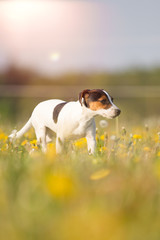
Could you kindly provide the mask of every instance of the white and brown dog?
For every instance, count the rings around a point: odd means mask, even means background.
[[[96,142],[95,138],[96,130],[94,116],[99,115],[111,119],[117,117],[121,112],[119,108],[113,104],[113,99],[106,91],[99,89],[94,89],[92,90],[86,89],[79,94],[79,100],[77,101],[66,102],[62,100],[55,99],[42,102],[37,105],[34,110],[30,118],[23,128],[19,132],[13,133],[8,137],[11,139],[15,138],[19,138],[32,127],[34,127],[38,143],[41,143],[43,152],[45,152],[47,147],[47,142],[51,141],[50,130],[56,133],[56,153],[62,153],[64,143],[66,139],[78,139],[84,137],[87,139],[88,151],[91,155],[95,152]]]

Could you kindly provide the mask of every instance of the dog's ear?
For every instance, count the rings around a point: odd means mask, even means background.
[[[86,98],[88,94],[89,96],[89,93],[90,89],[87,89],[83,90],[83,91],[79,93],[79,101],[82,106],[84,104],[87,108]]]

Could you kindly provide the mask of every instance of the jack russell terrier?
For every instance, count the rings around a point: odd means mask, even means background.
[[[96,133],[96,129],[94,117],[98,115],[111,119],[116,117],[120,114],[120,110],[117,106],[113,104],[113,99],[105,90],[97,89],[91,90],[87,89],[82,91],[79,95],[79,100],[77,101],[66,102],[62,100],[55,99],[42,102],[37,105],[33,111],[31,117],[25,125],[20,131],[12,133],[9,137],[11,139],[16,139],[21,137],[25,133],[32,127],[35,129],[36,139],[37,137],[37,143],[41,144],[43,152],[46,152],[47,148],[47,143],[53,139],[51,139],[50,130],[56,133],[56,153],[62,153],[64,143],[66,139],[77,139],[85,137],[87,141],[88,150],[89,154],[94,154],[96,146],[96,141],[95,137]]]

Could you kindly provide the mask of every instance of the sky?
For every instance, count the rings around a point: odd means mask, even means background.
[[[33,69],[44,74],[52,75],[70,72],[105,71],[115,71],[133,67],[150,67],[160,65],[160,0],[111,0],[87,1],[78,0],[72,1],[27,0],[0,0],[0,70],[6,69],[11,64]]]

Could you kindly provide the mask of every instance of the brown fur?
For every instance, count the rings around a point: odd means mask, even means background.
[[[64,106],[64,105],[68,103],[66,102],[64,102],[59,104],[54,108],[53,115],[53,119],[55,123],[57,123],[58,117],[61,110]]]
[[[84,98],[84,102],[85,106],[89,108],[94,111],[101,109],[107,109],[111,107],[111,103],[108,98],[107,96],[102,90],[98,89],[95,89],[91,90],[88,89],[84,90],[81,94],[80,92],[79,98],[81,105],[82,103],[82,98]]]

